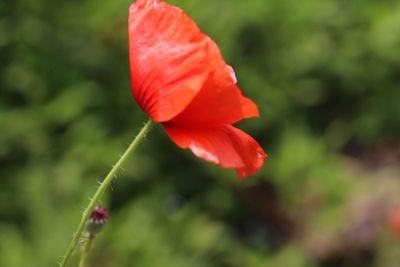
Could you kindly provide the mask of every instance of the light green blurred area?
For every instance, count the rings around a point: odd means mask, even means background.
[[[241,122],[239,126],[258,140],[268,153],[269,159],[259,173],[239,182],[233,172],[196,159],[191,153],[178,149],[166,136],[160,126],[156,127],[114,183],[101,203],[110,210],[110,219],[95,243],[89,259],[90,266],[235,267],[243,266],[260,267],[394,267],[400,262],[400,242],[387,226],[387,212],[400,201],[400,2],[396,0],[373,1],[311,0],[298,1],[288,0],[171,0],[196,20],[201,29],[215,40],[228,63],[233,66],[244,94],[256,101],[262,117]],[[2,0],[0,4],[0,267],[35,267],[56,266],[67,246],[85,205],[101,180],[147,119],[131,96],[127,44],[127,14],[130,0],[98,1]],[[70,266],[76,266],[79,255],[77,251]]]

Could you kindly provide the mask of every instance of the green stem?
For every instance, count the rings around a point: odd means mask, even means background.
[[[80,257],[79,267],[85,267],[86,263],[86,260],[89,254],[89,251],[91,247],[91,245],[94,239],[94,236],[92,235],[90,235],[86,241],[82,249],[81,258]]]
[[[112,168],[102,182],[82,214],[81,220],[77,227],[72,240],[59,266],[61,267],[65,267],[69,259],[76,248],[81,236],[86,223],[89,218],[92,211],[101,196],[108,187],[112,181],[115,177],[118,171],[121,167],[133,153],[136,149],[138,145],[142,142],[154,124],[149,120],[144,126],[115,165]]]

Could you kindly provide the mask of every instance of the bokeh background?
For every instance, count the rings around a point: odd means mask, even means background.
[[[110,220],[96,241],[89,259],[91,266],[192,267],[393,267],[400,266],[400,240],[391,230],[387,216],[400,201],[400,2],[396,0],[302,0],[170,0],[196,20],[201,29],[217,42],[227,62],[234,66],[242,91],[259,105],[262,117],[238,123],[240,127],[255,137],[269,154],[269,159],[259,173],[240,182],[233,171],[220,168],[196,158],[189,152],[178,149],[166,136],[161,127],[156,127],[101,201],[110,211]],[[56,266],[69,243],[83,208],[101,180],[147,119],[131,97],[127,45],[127,11],[131,1],[63,0],[1,0],[0,5],[0,267],[35,267]],[[75,253],[70,266],[75,266],[79,253]]]

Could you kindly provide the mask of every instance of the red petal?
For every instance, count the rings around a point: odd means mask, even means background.
[[[250,136],[239,129],[229,125],[211,129],[194,129],[182,128],[164,124],[164,128],[169,136],[175,144],[182,148],[188,148],[197,156],[206,160],[227,168],[235,168],[238,174],[241,178],[257,172],[262,166],[266,158],[266,154],[256,141]]]
[[[210,73],[201,90],[185,110],[172,120],[175,125],[183,126],[206,127],[214,127],[226,124],[231,124],[245,118],[259,116],[257,105],[249,99],[243,96],[239,88],[236,84],[236,77],[233,68],[225,63],[219,49],[215,43],[210,41],[208,48],[207,55],[209,58],[209,63]]]
[[[130,6],[129,15],[129,39],[130,69],[132,90],[135,98],[144,111],[150,115],[153,121],[160,122],[167,121],[174,117],[183,110],[200,90],[210,71],[208,67],[209,61],[207,54],[207,48],[210,41],[208,37],[201,33],[193,21],[178,8],[156,0],[140,0]]]
[[[205,128],[210,127],[214,127],[227,124],[231,124],[246,118],[258,116],[259,114],[258,109],[255,103],[242,95],[241,91],[235,83],[235,78],[233,70],[230,66],[226,65],[221,56],[217,47],[215,46],[213,51],[209,53],[214,55],[214,59],[209,62],[214,62],[212,71],[205,82],[201,90],[187,107],[171,121],[174,125],[185,127],[200,127]]]
[[[224,124],[230,124],[247,117],[258,116],[257,106],[249,99],[244,97],[236,85],[236,79],[232,68],[225,63],[217,46],[210,38],[202,33],[191,19],[178,8],[157,0],[140,0],[130,6],[129,21],[129,43],[131,78],[132,89],[135,98],[144,111],[150,115],[154,122],[164,122],[173,119],[175,124],[184,126],[193,125],[204,127],[211,127]]]

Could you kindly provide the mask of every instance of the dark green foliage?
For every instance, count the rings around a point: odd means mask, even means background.
[[[400,244],[385,226],[385,212],[399,200],[400,70],[400,3],[396,0],[375,1],[309,0],[300,1],[286,0],[176,0],[170,2],[180,6],[197,21],[198,25],[217,42],[228,63],[234,66],[242,91],[259,105],[262,117],[242,122],[239,126],[257,138],[269,154],[269,159],[260,173],[239,182],[232,170],[225,170],[200,160],[173,145],[160,127],[156,127],[115,182],[102,204],[110,209],[110,219],[97,239],[90,257],[91,266],[192,267],[200,266],[237,267],[242,266],[335,267],[393,267],[400,257]],[[125,0],[99,1],[2,0],[0,7],[0,266],[33,267],[55,266],[66,248],[88,198],[146,119],[130,95],[127,42],[127,12],[130,2]]]

